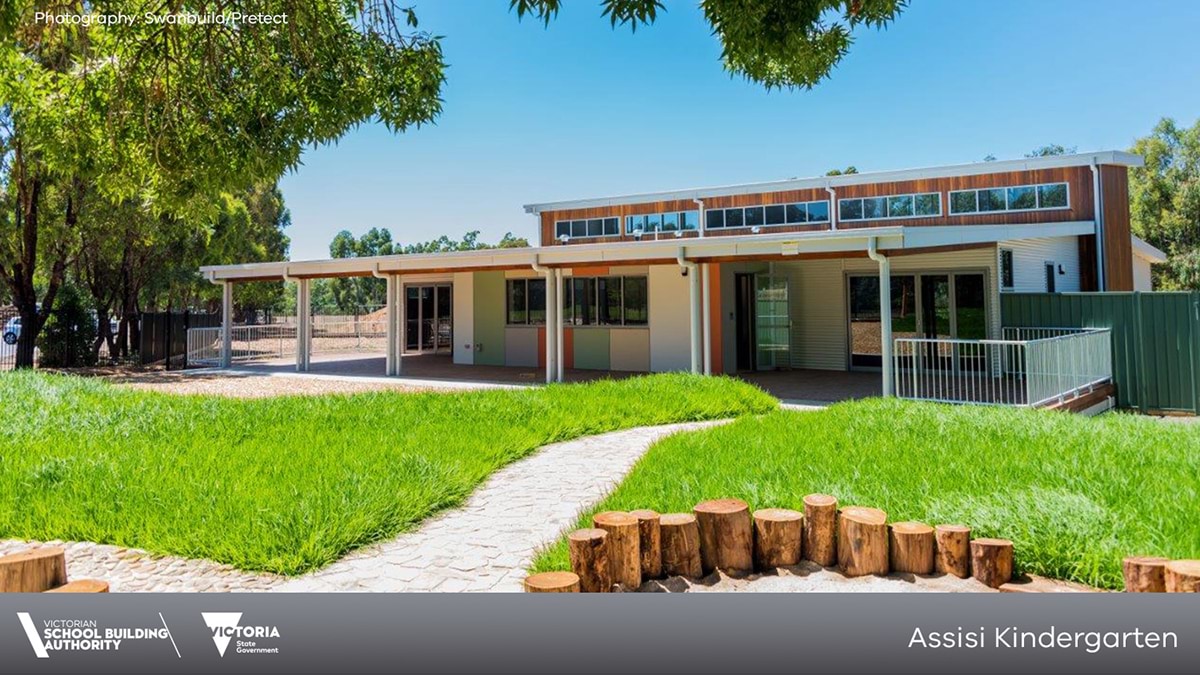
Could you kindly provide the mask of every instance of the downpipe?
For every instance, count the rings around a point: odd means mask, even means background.
[[[867,253],[868,257],[879,265],[880,304],[882,377],[882,392],[884,397],[893,396],[894,376],[891,305],[890,258],[878,251],[878,237],[872,237],[868,239]]]

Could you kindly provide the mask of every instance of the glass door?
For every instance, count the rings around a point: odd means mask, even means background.
[[[790,365],[790,350],[791,328],[788,281],[786,277],[762,275],[756,275],[755,280],[755,335],[756,363],[758,370],[769,370]]]
[[[452,349],[452,286],[448,284],[405,286],[405,351],[418,353],[447,351]]]
[[[920,280],[922,311],[922,327],[923,337],[927,339],[947,339],[952,337],[950,289],[949,275],[943,274],[921,275]],[[926,365],[941,367],[950,364],[942,362],[951,358],[951,346],[943,343],[927,343],[926,347],[925,360]]]

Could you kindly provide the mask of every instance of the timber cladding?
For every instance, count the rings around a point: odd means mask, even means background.
[[[1133,291],[1133,268],[1129,205],[1128,172],[1126,167],[1106,165],[1101,167],[1101,188],[1103,243],[1103,252],[1105,263],[1105,279],[1106,291]]]
[[[941,193],[942,215],[937,217],[839,222],[838,229],[890,226],[968,225],[1004,223],[1019,224],[1050,222],[1091,221],[1094,217],[1094,196],[1091,169],[1085,166],[958,176],[835,187],[837,199],[935,192]],[[949,215],[949,192],[957,190],[1028,185],[1067,182],[1069,194],[1069,208],[1018,212],[995,212],[954,216]],[[609,241],[634,241],[633,237],[624,235],[624,216],[653,213],[697,210],[697,203],[688,199],[541,212],[541,245],[555,245],[555,221],[618,216],[621,220],[622,235],[618,236],[572,238],[570,243],[591,243]],[[783,191],[704,198],[705,209],[825,200],[831,198],[823,187]],[[809,231],[830,229],[828,224],[763,226],[762,233]],[[1114,181],[1113,190],[1120,190],[1119,180],[1127,184],[1125,167],[1104,166],[1104,179]],[[746,235],[749,228],[732,228],[725,230],[707,230],[706,236]],[[1116,198],[1105,202],[1106,208],[1120,209],[1121,205]],[[1123,218],[1128,228],[1128,201],[1126,195]],[[682,238],[696,237],[696,232],[687,232]],[[1133,275],[1130,261],[1128,275]],[[837,211],[835,202],[830,209]]]

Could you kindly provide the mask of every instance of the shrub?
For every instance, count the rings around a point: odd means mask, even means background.
[[[38,339],[38,346],[41,351],[40,364],[45,367],[78,367],[95,365],[95,359],[92,346],[96,333],[95,316],[87,307],[84,293],[76,286],[68,284],[60,288],[55,305]]]

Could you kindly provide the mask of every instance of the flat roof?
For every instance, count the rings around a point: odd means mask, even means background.
[[[1142,156],[1122,151],[1101,151],[1095,152],[919,168],[791,179],[784,180],[623,195],[595,198],[526,204],[524,208],[527,213],[537,214],[546,211],[612,206],[674,200],[699,199],[790,190],[832,187],[973,175],[1102,164],[1138,167],[1145,165]]]

